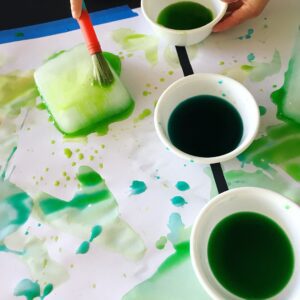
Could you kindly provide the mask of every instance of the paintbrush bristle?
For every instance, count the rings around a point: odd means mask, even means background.
[[[102,86],[108,86],[112,84],[114,80],[114,77],[110,68],[102,53],[97,53],[92,55],[94,77],[95,81],[101,85]]]

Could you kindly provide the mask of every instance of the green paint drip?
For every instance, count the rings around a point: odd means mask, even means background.
[[[74,153],[70,150],[72,149],[66,148],[64,149],[64,153],[67,158],[71,158],[73,154]]]
[[[91,244],[87,241],[84,241],[79,247],[76,252],[78,254],[85,254],[89,251],[90,245]]]
[[[170,232],[167,236],[168,239],[174,246],[184,241],[189,240],[190,233],[190,229],[186,229],[183,222],[182,221],[180,214],[176,213],[172,213],[169,218],[168,227],[170,231]]]
[[[300,104],[299,97],[300,89],[299,85],[300,79],[300,29],[298,33],[292,56],[289,62],[288,69],[285,74],[284,79],[284,83],[282,87],[276,91],[272,93],[271,97],[273,101],[277,106],[277,116],[278,118],[287,122],[296,124],[300,124]]]
[[[93,227],[91,232],[91,236],[90,237],[89,242],[93,242],[93,240],[99,236],[102,232],[102,227],[99,225],[97,225]]]
[[[132,183],[130,187],[131,191],[131,194],[136,195],[143,193],[146,191],[147,187],[145,183],[146,182],[140,181],[135,180],[133,181],[132,182]]]
[[[28,279],[23,279],[23,280],[19,282],[14,291],[14,295],[17,296],[22,296],[26,297],[27,300],[32,300],[35,298],[40,296],[40,288],[39,284]]]
[[[180,191],[185,191],[190,189],[190,187],[188,183],[184,181],[178,181],[176,184],[176,188]]]
[[[150,109],[144,109],[142,113],[139,114],[137,118],[134,119],[135,124],[136,123],[143,120],[147,117],[151,115],[151,113],[152,113]]]
[[[175,253],[168,257],[151,277],[128,292],[121,300],[135,300],[139,299],[148,300],[164,300],[168,299],[177,300],[187,299],[192,300],[209,300],[210,298],[201,286],[193,270],[190,258],[189,242],[179,243],[175,248]]]
[[[282,125],[271,126],[267,130],[267,135],[255,140],[248,149],[237,158],[244,163],[252,163],[256,166],[262,169],[272,171],[272,165],[276,165],[282,169],[293,178],[297,181],[300,181],[300,125],[286,124]]]
[[[44,289],[43,294],[41,297],[41,300],[45,299],[47,295],[48,296],[53,290],[53,285],[51,284],[47,284]]]
[[[121,45],[123,49],[129,52],[143,51],[146,59],[152,65],[158,63],[158,37],[142,34],[137,33],[131,29],[126,28],[122,28],[117,30],[113,31],[112,36],[115,42]]]
[[[164,249],[166,244],[168,241],[167,237],[163,236],[161,237],[160,237],[159,241],[158,239],[155,245],[158,250],[160,250]]]
[[[187,203],[183,197],[181,196],[176,196],[172,198],[171,201],[173,205],[177,207],[181,207],[185,205],[186,203],[187,205]]]
[[[119,216],[117,201],[115,199],[100,176],[89,167],[80,167],[77,177],[81,182],[80,190],[76,193],[71,201],[66,201],[52,197],[46,194],[40,194],[35,201],[38,202],[40,209],[39,214],[40,218],[61,230],[66,231],[80,238],[86,238],[89,234],[93,240],[101,232],[101,236],[93,242],[101,244],[114,251],[121,253],[127,258],[133,260],[141,259],[145,252],[145,246],[142,240],[132,228],[124,221]],[[102,232],[99,226],[94,224],[101,224]]]

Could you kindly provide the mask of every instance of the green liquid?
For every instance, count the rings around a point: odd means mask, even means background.
[[[236,148],[240,142],[243,134],[243,125],[241,117],[235,108],[228,102],[218,97],[207,95],[202,95],[190,98],[179,104],[171,114],[168,124],[168,131],[170,139],[174,146],[186,153],[201,157],[210,157],[219,156],[230,152]]]
[[[186,1],[182,2],[178,2],[170,5],[163,9],[160,13],[157,20],[158,24],[162,25],[165,27],[177,30],[186,30],[198,28],[203,26],[209,23],[213,20],[213,14],[209,9],[202,5],[198,3],[190,1]]]
[[[294,265],[294,258],[292,246],[287,236],[280,226],[267,217],[260,214],[249,212],[241,212],[230,215],[218,223],[211,233],[208,244],[208,259],[210,267],[214,275],[223,287],[232,293],[240,297],[248,299],[263,299],[271,297],[280,292],[287,284],[292,276]]]

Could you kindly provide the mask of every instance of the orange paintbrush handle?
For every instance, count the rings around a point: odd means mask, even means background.
[[[83,7],[81,15],[78,20],[79,25],[83,34],[89,53],[92,55],[96,53],[101,52],[101,47],[96,34],[89,15],[87,10]]]

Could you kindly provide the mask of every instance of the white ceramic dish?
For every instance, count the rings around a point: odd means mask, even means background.
[[[175,82],[166,89],[159,99],[154,112],[154,122],[157,133],[162,142],[173,152],[180,157],[200,163],[208,164],[220,162],[234,158],[247,148],[253,141],[257,133],[259,126],[259,110],[255,100],[248,90],[240,83],[230,78],[216,74],[203,74],[196,74],[182,78]],[[224,155],[213,157],[200,157],[191,155],[184,152],[175,147],[170,141],[168,133],[168,122],[171,114],[178,104],[189,98],[198,95],[211,95],[223,98],[232,104],[238,111],[243,121],[243,135],[240,144],[232,151]]]
[[[295,259],[294,272],[288,284],[280,293],[273,297],[267,299],[286,300],[295,300],[300,299],[300,208],[288,199],[277,193],[265,189],[250,187],[244,187],[230,190],[220,194],[210,201],[197,217],[192,230],[191,237],[191,256],[193,267],[200,282],[210,296],[214,299],[218,299],[235,300],[240,298],[232,294],[220,285],[213,275],[208,262],[207,253],[207,247],[209,238],[212,231],[219,221],[232,214],[243,211],[260,213],[272,219],[285,231],[289,238],[293,247]]]
[[[189,30],[176,30],[167,28],[157,23],[157,19],[159,14],[163,9],[171,4],[181,1],[191,1],[189,0],[142,0],[141,5],[142,11],[146,19],[151,25],[161,38],[169,44],[181,46],[187,46],[195,44],[200,42],[210,35],[214,26],[220,21],[225,14],[227,9],[227,4],[219,0],[191,0],[201,4],[208,8],[212,11],[214,18],[211,22],[204,26],[195,29]]]

